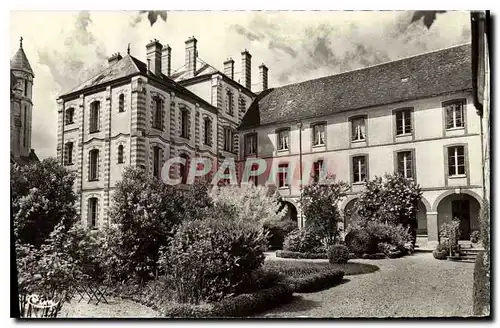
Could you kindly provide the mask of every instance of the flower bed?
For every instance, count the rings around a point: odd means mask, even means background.
[[[283,250],[279,250],[275,252],[277,258],[278,257],[282,258],[303,259],[326,259],[328,258],[326,253],[306,253],[290,251]]]

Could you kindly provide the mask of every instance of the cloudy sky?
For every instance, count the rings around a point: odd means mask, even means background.
[[[438,14],[433,25],[428,29],[422,20],[411,23],[414,12],[324,12],[168,12],[166,22],[160,16],[152,27],[146,14],[129,11],[64,12],[36,11],[11,12],[10,29],[10,52],[11,58],[19,46],[19,36],[24,38],[23,47],[35,73],[32,146],[41,159],[56,154],[57,114],[56,98],[62,93],[98,73],[107,63],[107,57],[116,52],[126,53],[127,45],[131,43],[131,55],[145,61],[145,46],[149,40],[155,38],[172,48],[172,65],[174,69],[184,65],[184,41],[192,35],[198,39],[199,58],[221,70],[225,59],[231,56],[235,61],[235,71],[240,72],[240,52],[246,48],[252,55],[252,82],[258,83],[258,66],[263,62],[269,67],[269,87],[275,87],[333,74],[452,46],[470,41],[470,20],[468,12],[449,12]]]

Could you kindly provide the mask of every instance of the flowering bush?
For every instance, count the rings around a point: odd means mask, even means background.
[[[451,221],[445,223],[440,226],[440,238],[448,241],[450,245],[457,245],[461,231],[460,228],[460,223],[459,219],[455,218]]]
[[[372,254],[377,252],[377,241],[368,231],[363,228],[356,227],[352,227],[346,235],[345,238],[345,243],[349,250],[357,256],[360,257],[364,254]]]
[[[316,233],[319,237],[324,238],[327,245],[335,243],[340,235],[340,231],[338,224],[342,221],[342,217],[338,208],[338,204],[341,198],[345,196],[349,186],[343,182],[337,182],[325,183],[325,181],[318,181],[314,180],[313,183],[304,187],[302,195],[302,208],[303,214],[306,219],[308,227]]]
[[[202,301],[219,301],[228,295],[240,293],[251,277],[253,272],[263,264],[265,258],[263,252],[266,242],[266,235],[260,230],[255,229],[251,224],[222,217],[216,218],[210,217],[203,220],[185,221],[179,227],[170,245],[162,250],[159,263],[163,268],[174,292],[175,301],[196,304]]]
[[[471,232],[470,237],[470,241],[473,243],[478,243],[480,240],[480,232],[477,230],[475,230]]]
[[[308,228],[298,229],[291,232],[285,239],[283,246],[284,250],[289,251],[305,253],[320,253],[325,251],[322,241],[320,237],[316,232]]]

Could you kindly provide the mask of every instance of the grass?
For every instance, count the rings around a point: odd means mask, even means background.
[[[340,270],[344,272],[344,275],[355,275],[371,273],[379,270],[379,267],[374,265],[355,262],[349,262],[345,264],[331,264],[327,262],[309,262],[297,260],[278,260],[274,261],[266,261],[263,266],[265,270],[277,272],[286,276],[297,278],[301,278],[309,275],[321,273],[327,270]]]
[[[490,314],[490,290],[489,288],[490,284],[485,267],[483,261],[484,253],[480,252],[477,256],[474,268],[474,274],[473,297],[474,302],[473,305],[473,311],[474,315],[484,316]]]

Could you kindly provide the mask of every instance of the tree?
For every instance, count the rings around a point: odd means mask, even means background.
[[[346,195],[349,185],[344,182],[339,182],[331,181],[327,183],[328,180],[322,181],[313,180],[313,183],[304,187],[302,197],[302,212],[306,219],[306,225],[319,233],[322,238],[325,238],[328,245],[335,243],[340,234],[338,224],[342,219],[338,206],[338,202]]]
[[[240,186],[233,185],[221,186],[214,186],[210,194],[213,200],[215,206],[226,206],[233,207],[236,214],[234,219],[255,224],[257,227],[261,228],[266,224],[270,224],[278,222],[283,218],[286,213],[280,202],[279,194],[276,192],[270,192],[265,186],[256,186],[252,184],[243,184]]]
[[[38,248],[43,244],[53,230],[60,222],[64,222],[64,229],[68,230],[76,220],[76,210],[75,206],[76,196],[73,190],[74,175],[59,164],[55,158],[49,158],[42,161],[24,166],[11,165],[11,193],[12,211],[14,219],[14,229],[15,237],[18,242],[30,244]]]
[[[212,206],[206,194],[206,187],[196,185],[189,190],[183,191],[176,187],[164,183],[159,179],[149,175],[141,169],[129,167],[124,170],[122,180],[117,184],[110,210],[110,217],[113,225],[108,229],[110,233],[108,240],[112,245],[113,253],[119,263],[121,272],[125,275],[135,274],[143,281],[153,278],[158,274],[157,263],[160,247],[168,245],[169,240],[175,232],[176,227],[182,220],[190,220],[203,215],[203,209]]]

